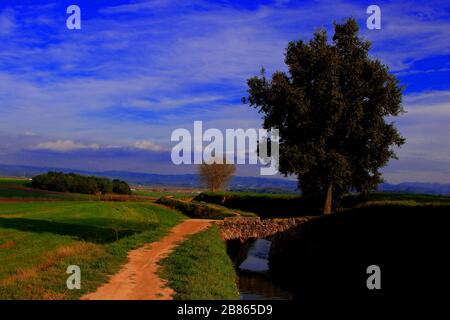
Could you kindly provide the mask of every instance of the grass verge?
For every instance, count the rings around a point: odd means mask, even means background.
[[[222,299],[229,300],[239,299],[239,294],[236,282],[236,275],[231,261],[226,251],[226,247],[224,242],[221,238],[217,226],[212,226],[211,228],[190,237],[175,249],[173,253],[161,262],[162,267],[159,273],[161,277],[168,280],[168,284],[176,293],[173,299],[182,300],[218,300]]]

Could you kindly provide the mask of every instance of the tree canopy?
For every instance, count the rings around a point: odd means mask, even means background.
[[[325,201],[323,209],[326,214],[332,211],[332,204],[337,202],[343,194],[351,189],[361,192],[366,192],[375,188],[382,180],[380,169],[392,158],[396,158],[394,147],[402,145],[405,141],[396,128],[394,123],[388,121],[388,117],[397,116],[402,112],[402,89],[397,79],[389,71],[387,66],[369,56],[370,43],[358,36],[359,28],[355,19],[351,18],[341,24],[335,23],[333,41],[329,41],[325,30],[316,31],[313,38],[308,43],[301,40],[289,43],[285,54],[286,72],[276,72],[268,80],[263,69],[259,77],[253,77],[248,80],[248,97],[243,100],[264,114],[263,125],[265,129],[278,128],[280,133],[280,172],[287,175],[293,174],[298,177],[299,187],[305,195],[319,196]]]

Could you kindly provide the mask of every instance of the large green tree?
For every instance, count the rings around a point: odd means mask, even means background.
[[[317,31],[309,42],[300,41],[290,42],[286,50],[285,61],[288,68],[288,72],[275,72],[268,81],[263,70],[260,76],[248,79],[248,97],[243,100],[264,114],[264,129],[278,128],[280,132],[280,173],[297,175],[300,188],[305,195],[320,196],[323,201],[323,213],[331,213],[333,206],[350,189],[362,192],[366,192],[375,188],[382,180],[380,169],[392,158],[396,158],[393,148],[404,144],[404,138],[400,135],[390,117],[399,115],[402,111],[402,90],[398,81],[379,60],[369,57],[370,42],[363,39],[358,35],[359,28],[356,21],[351,18],[341,24],[334,24],[334,35],[330,43],[324,30]]]

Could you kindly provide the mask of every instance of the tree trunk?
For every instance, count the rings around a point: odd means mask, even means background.
[[[323,210],[323,214],[328,214],[332,212],[332,203],[333,185],[331,181],[327,183],[326,194],[325,202]]]

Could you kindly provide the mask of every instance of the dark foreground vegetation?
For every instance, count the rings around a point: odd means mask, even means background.
[[[236,282],[236,275],[231,261],[227,253],[225,244],[221,238],[217,227],[213,226],[205,231],[194,235],[180,245],[169,257],[162,261],[162,269],[160,272],[161,277],[169,281],[168,285],[176,291],[174,298],[186,300],[219,299],[239,299],[239,294]]]
[[[32,187],[37,189],[60,192],[68,192],[84,194],[97,194],[99,193],[104,194],[113,193],[125,195],[131,195],[131,190],[127,182],[116,179],[112,180],[103,177],[89,176],[84,176],[72,173],[67,174],[60,172],[49,172],[47,173],[36,176],[32,179],[31,186]]]
[[[427,298],[439,299],[438,288],[444,288],[446,281],[445,276],[448,272],[448,264],[446,254],[450,240],[448,229],[450,204],[421,204],[396,201],[386,201],[369,203],[329,215],[319,217],[299,228],[280,234],[274,239],[270,259],[271,273],[283,284],[294,292],[295,298],[307,305],[314,305],[320,302],[327,303],[336,303],[347,309],[358,303],[369,303],[376,309],[387,303],[395,305],[400,302],[423,303]],[[368,277],[367,268],[371,265],[378,265],[381,270],[381,290],[368,290],[366,283]]]

